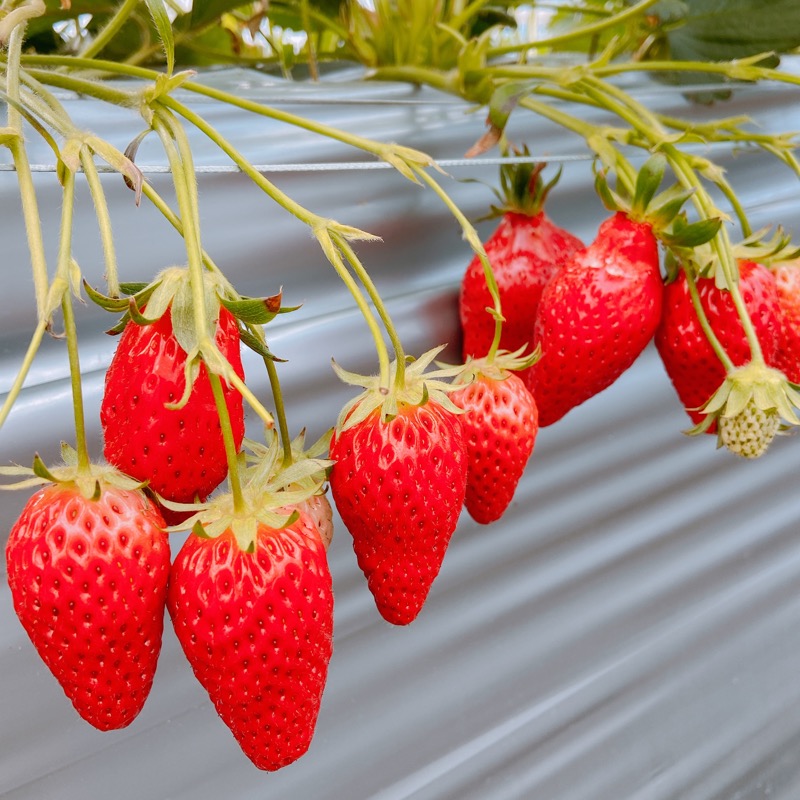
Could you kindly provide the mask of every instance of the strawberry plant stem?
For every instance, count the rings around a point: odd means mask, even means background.
[[[291,437],[289,431],[278,373],[275,363],[271,359],[264,357],[263,360],[266,368],[275,406],[275,415],[278,421],[278,425],[280,434],[283,453],[283,459],[282,464],[283,468],[288,468],[293,462],[293,457],[291,443]]]
[[[706,313],[701,301],[697,287],[695,277],[692,270],[681,265],[686,278],[688,291],[699,323],[709,343],[725,369],[726,373],[730,373],[735,367],[715,333],[711,327]]]
[[[72,262],[71,250],[74,203],[75,177],[71,170],[65,170],[62,177],[63,185],[63,195],[57,268],[58,283],[64,286],[61,302],[69,364],[72,393],[78,467],[80,472],[90,472],[90,463],[86,432],[77,330],[72,303],[72,296],[70,288],[70,277]]]
[[[22,389],[27,376],[40,346],[45,333],[49,326],[49,321],[44,318],[40,318],[35,329],[22,363],[0,409],[0,429],[3,426]]]
[[[381,386],[388,390],[389,386],[390,362],[382,331],[367,301],[357,283],[345,265],[340,248],[341,241],[335,241],[331,232],[326,229],[317,233],[317,238],[326,256],[349,291],[360,311],[372,335],[378,356],[381,381]]]
[[[91,153],[88,148],[83,146],[80,153],[81,163],[94,204],[105,262],[105,278],[109,295],[113,297],[118,297],[120,293],[117,265],[112,226],[104,191]]]
[[[127,21],[133,12],[139,4],[139,0],[125,0],[106,24],[88,43],[85,47],[81,49],[79,56],[84,59],[91,59],[102,51],[113,39]]]
[[[230,417],[225,399],[220,377],[208,370],[208,376],[220,422],[220,426],[228,465],[228,480],[232,496],[235,513],[243,513],[248,509],[243,493],[239,471],[238,456],[232,430]]]
[[[7,125],[15,134],[8,142],[16,170],[29,251],[31,260],[34,288],[40,322],[46,318],[45,303],[48,291],[49,281],[40,218],[33,179],[25,146],[21,115],[11,102],[7,106]],[[6,90],[11,100],[20,101],[20,64],[21,50],[25,27],[24,24],[15,28],[11,35],[8,48],[8,63],[6,73]]]
[[[492,299],[494,310],[495,329],[493,339],[486,360],[490,365],[493,361],[499,346],[502,332],[502,324],[504,320],[499,290],[492,267],[478,233],[463,213],[435,179],[423,169],[417,169],[417,173],[423,181],[427,183],[440,198],[450,211],[461,226],[464,237],[482,264],[486,285]]]
[[[661,0],[640,0],[640,2],[615,15],[610,16],[600,21],[579,27],[560,35],[534,41],[494,48],[489,51],[489,57],[495,57],[516,52],[556,47],[583,37],[596,35],[612,27],[625,23],[641,14]],[[582,10],[576,7],[576,11]]]

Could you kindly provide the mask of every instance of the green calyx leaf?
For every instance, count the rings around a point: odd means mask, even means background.
[[[282,291],[272,296],[257,298],[244,297],[240,299],[229,299],[223,296],[219,298],[221,304],[237,318],[245,324],[254,325],[264,325],[271,321],[280,313],[286,313],[297,310],[300,306],[286,307],[281,307]]]
[[[0,484],[0,490],[26,489],[48,485],[75,486],[87,500],[97,500],[105,488],[112,487],[129,491],[142,490],[147,483],[131,478],[108,464],[91,463],[88,467],[81,468],[78,464],[77,453],[70,445],[61,443],[62,464],[52,467],[47,466],[37,453],[34,457],[32,467],[25,467],[17,465],[9,467],[0,467],[0,477],[17,478],[22,479],[8,484]]]
[[[800,257],[800,248],[793,244],[790,235],[779,225],[771,237],[767,239],[770,228],[766,227],[757,231],[739,243],[733,246],[733,253],[736,258],[755,262],[770,267],[786,261],[793,261]]]
[[[686,219],[685,215],[680,214],[674,218],[669,228],[659,233],[659,238],[666,246],[678,249],[683,248],[692,249],[711,241],[717,234],[722,224],[722,220],[718,218],[709,218],[690,223]]]
[[[534,365],[541,358],[541,348],[538,344],[534,351],[527,353],[528,346],[524,345],[515,351],[498,350],[490,362],[486,357],[476,358],[468,357],[464,365],[455,368],[461,370],[453,377],[453,385],[458,388],[473,382],[482,376],[495,380],[503,380],[513,373],[526,369]],[[454,369],[452,365],[437,362],[438,366],[446,370]]]
[[[107,296],[95,289],[84,279],[83,286],[90,300],[105,310],[115,313],[124,312],[130,312],[131,302],[135,304],[137,310],[145,305],[159,284],[129,283],[120,285],[120,290],[125,297]]]
[[[787,426],[800,426],[800,387],[789,382],[783,373],[758,361],[753,361],[728,373],[724,382],[702,408],[705,418],[687,433],[692,435],[706,432],[716,421],[718,432],[718,444],[743,457],[750,458],[758,457],[764,453],[782,425]]]
[[[500,191],[495,192],[500,204],[492,206],[492,212],[488,217],[497,217],[509,212],[527,215],[533,217],[543,212],[546,200],[550,192],[560,179],[562,171],[560,166],[554,177],[545,184],[541,174],[547,166],[545,162],[532,159],[500,165]],[[522,159],[529,159],[530,155],[528,148],[524,146],[520,149],[514,149],[510,155]]]
[[[660,154],[654,154],[644,163],[637,174],[633,201],[631,209],[633,218],[638,218],[644,215],[648,207],[655,196],[663,180],[666,168],[666,158]]]
[[[199,507],[198,513],[184,523],[182,528],[202,529],[202,537],[215,538],[231,530],[242,552],[253,552],[259,527],[263,525],[277,530],[292,524],[298,517],[296,505],[323,491],[323,486],[333,462],[316,456],[327,450],[331,434],[324,436],[308,450],[304,449],[304,433],[292,443],[293,462],[284,467],[284,454],[276,432],[272,431],[268,436],[269,442],[266,446],[247,439],[238,466],[242,489],[243,508],[236,508],[231,493],[222,494]]]
[[[457,388],[447,378],[453,379],[462,369],[462,365],[425,372],[446,345],[441,345],[425,353],[415,360],[409,358],[405,366],[403,386],[397,386],[397,361],[391,362],[388,386],[382,384],[380,376],[366,376],[345,371],[333,361],[332,366],[339,379],[350,385],[363,387],[365,391],[348,402],[342,409],[336,422],[336,431],[345,430],[362,422],[374,413],[379,412],[382,421],[396,417],[402,405],[423,405],[430,401],[436,402],[452,413],[457,414],[463,413],[449,399],[448,394]]]

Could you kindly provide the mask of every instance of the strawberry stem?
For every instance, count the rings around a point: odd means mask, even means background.
[[[615,26],[625,23],[641,14],[661,0],[640,0],[640,2],[616,14],[609,16],[602,20],[575,28],[562,34],[534,41],[494,48],[489,51],[489,59],[512,53],[556,47],[583,37],[594,36]],[[581,11],[577,7],[575,11]]]
[[[42,318],[38,322],[21,365],[17,372],[15,379],[7,394],[0,411],[0,429],[3,426],[24,385],[26,379],[44,336],[49,327],[49,320]]]
[[[46,319],[45,303],[48,292],[49,282],[40,218],[33,179],[25,145],[21,115],[11,102],[7,106],[7,124],[16,134],[8,144],[15,166],[19,188],[33,275],[34,288],[40,322]],[[8,47],[8,61],[6,73],[6,90],[10,100],[20,101],[20,64],[22,44],[25,31],[25,23],[19,25],[12,31]]]
[[[95,35],[80,52],[79,56],[84,59],[91,59],[105,48],[128,20],[133,12],[139,4],[139,0],[125,0],[123,4],[117,9],[113,16],[109,19],[104,28]]]
[[[289,467],[293,462],[293,457],[291,443],[291,437],[289,432],[284,403],[277,369],[274,362],[270,359],[265,357],[263,359],[267,372],[273,397],[273,401],[275,406],[275,416],[277,417],[283,453],[283,459],[282,464],[283,468]]]
[[[361,290],[344,263],[340,247],[344,240],[335,241],[331,232],[326,229],[315,234],[326,256],[350,292],[371,332],[378,356],[381,381],[381,386],[389,390],[390,361],[387,348],[383,337],[383,333],[374,315]]]
[[[700,298],[695,279],[692,270],[681,264],[685,276],[690,297],[699,323],[709,343],[725,369],[726,373],[730,373],[734,369],[734,365],[712,328]]]
[[[502,312],[501,300],[493,269],[477,231],[457,205],[436,180],[422,168],[416,168],[416,172],[433,190],[441,199],[461,226],[464,237],[482,264],[486,285],[492,299],[493,309],[492,316],[495,322],[494,336],[486,360],[489,365],[493,362],[500,343],[504,318]]]
[[[232,496],[235,513],[245,513],[247,505],[243,494],[238,462],[238,455],[232,429],[230,417],[224,394],[220,377],[208,370],[208,376],[214,398],[217,411],[219,418],[228,467],[228,480]]]
[[[104,256],[105,268],[105,277],[109,295],[113,297],[120,297],[120,291],[116,257],[111,220],[103,188],[91,152],[87,147],[82,147],[80,155],[81,163],[94,204]]]
[[[75,175],[70,169],[63,172],[63,198],[56,282],[64,287],[61,302],[69,364],[73,404],[74,422],[76,438],[77,464],[80,473],[89,473],[90,463],[86,432],[77,327],[74,315],[70,285],[72,232],[74,205]]]

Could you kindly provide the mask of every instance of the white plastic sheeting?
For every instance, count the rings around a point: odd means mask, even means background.
[[[0,795],[7,800],[288,798],[308,800],[503,799],[592,800],[795,800],[800,794],[800,560],[797,440],[781,439],[760,462],[746,463],[715,449],[713,438],[689,439],[681,433],[688,423],[652,348],[616,385],[542,432],[515,501],[502,522],[482,528],[463,515],[427,605],[410,628],[393,628],[379,617],[340,523],[330,553],[336,598],[335,651],[315,739],[307,756],[276,774],[260,773],[246,760],[193,677],[168,624],[154,688],[141,716],[125,731],[100,734],[79,719],[39,659],[15,617],[5,579],[0,584]],[[330,368],[331,356],[349,370],[374,371],[374,351],[362,319],[307,231],[237,174],[223,171],[200,176],[204,245],[243,293],[270,294],[282,286],[286,303],[304,307],[268,326],[270,346],[289,363],[281,368],[291,426],[317,435],[331,425],[351,390],[338,384]],[[456,287],[470,254],[455,223],[433,193],[382,169],[308,171],[304,168],[268,174],[280,187],[312,210],[381,235],[384,242],[358,246],[412,354],[457,337]],[[409,87],[354,83],[341,76],[322,89],[227,70],[205,79],[364,135],[418,147],[438,158],[458,159],[483,130],[483,120],[460,103]],[[71,403],[63,343],[47,341],[0,439],[0,462],[30,463],[35,451],[54,461],[61,439],[71,440]],[[0,171],[0,235],[4,279],[0,321],[0,393],[8,390],[35,322],[15,175]],[[261,166],[366,161],[366,156],[313,134],[195,100],[194,104]],[[538,155],[566,159],[564,175],[549,204],[550,216],[589,241],[605,213],[591,188],[592,174],[580,142],[520,112],[512,135]],[[106,177],[124,280],[145,280],[160,268],[183,260],[181,241],[145,202],[137,209],[118,176]],[[728,171],[756,225],[781,223],[796,234],[800,197],[797,178],[771,158],[714,147],[711,153]],[[798,128],[797,91],[745,87],[728,103],[709,109],[689,106],[674,89],[643,81],[632,85],[634,93],[667,112],[702,117],[748,113],[769,130]],[[109,317],[88,306],[80,311],[81,351],[93,454],[101,455],[97,417],[103,376],[116,342],[103,334]],[[133,113],[108,111],[84,99],[64,98],[75,118],[123,148],[139,129]],[[81,185],[75,253],[89,279],[100,286],[102,263],[91,203]],[[53,173],[36,176],[53,260],[61,195]],[[443,183],[470,216],[478,217],[493,199],[487,187],[446,178]],[[3,495],[0,516],[2,543],[27,495]],[[452,177],[496,182],[496,166],[450,167]],[[196,136],[198,166],[225,166],[228,162]],[[249,382],[262,397],[269,396],[257,359],[245,359]],[[138,163],[164,164],[156,144],[146,141]],[[169,177],[153,172],[148,179],[168,195]],[[47,165],[48,152],[34,147],[34,161]]]

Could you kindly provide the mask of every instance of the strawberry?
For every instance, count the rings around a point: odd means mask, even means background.
[[[161,645],[170,556],[162,515],[142,491],[120,488],[101,481],[88,481],[88,487],[69,482],[49,484],[32,496],[11,531],[6,550],[8,575],[15,611],[39,654],[58,681],[82,718],[102,731],[127,727],[141,710],[151,688]]]
[[[778,296],[778,304],[782,312],[782,326],[776,366],[783,371],[789,380],[796,384],[800,384],[800,258],[775,264],[772,271],[775,278]]]
[[[507,370],[513,368],[509,359],[499,355],[491,365],[482,360],[468,361],[463,374],[454,383],[467,383],[449,396],[452,402],[466,412],[458,418],[467,443],[468,467],[465,507],[474,520],[482,524],[488,524],[500,518],[510,503],[533,449],[538,428],[538,412],[534,399],[519,376]]]
[[[705,415],[700,409],[725,380],[727,371],[715,353],[701,327],[693,306],[685,273],[681,271],[676,280],[664,286],[664,313],[655,337],[656,346],[666,370],[685,409],[695,423],[700,423]],[[743,259],[739,264],[739,287],[767,364],[777,366],[782,322],[775,278],[766,267]],[[750,361],[751,355],[743,327],[729,292],[718,288],[713,277],[696,279],[699,297],[711,328],[734,365],[741,366]]]
[[[295,506],[300,511],[304,511],[309,517],[316,527],[320,535],[324,548],[328,551],[333,537],[333,511],[327,496],[323,494],[315,494]]]
[[[275,771],[295,761],[307,751],[313,736],[332,652],[333,610],[332,582],[321,538],[312,520],[304,512],[269,522],[263,510],[250,517],[228,510],[214,526],[194,528],[175,559],[172,569],[167,604],[176,635],[198,681],[205,688],[219,716],[230,729],[246,756],[261,770]]]
[[[657,244],[649,223],[637,221],[619,210],[602,223],[592,244],[576,254],[553,278],[543,292],[536,321],[534,341],[542,350],[542,358],[529,372],[527,384],[535,398],[539,413],[539,425],[545,426],[556,422],[570,410],[609,386],[634,362],[653,336],[661,314],[662,290]]]
[[[331,492],[342,520],[352,536],[355,554],[382,616],[392,624],[405,625],[415,620],[441,567],[447,546],[455,529],[466,492],[467,454],[457,409],[448,399],[441,383],[421,374],[441,347],[405,368],[405,379],[397,390],[397,364],[393,363],[388,387],[382,389],[380,380],[337,371],[346,382],[367,387],[367,391],[350,402],[343,410],[331,441],[330,458],[335,462],[330,475]]]
[[[555,181],[544,187],[540,174],[544,164],[503,166],[501,173],[505,195],[505,205],[495,212],[503,214],[500,223],[485,243],[485,250],[497,284],[504,318],[500,347],[512,351],[532,343],[535,318],[541,294],[547,282],[583,244],[579,239],[553,223],[542,208],[548,193]],[[495,320],[485,309],[494,305],[487,286],[482,262],[477,256],[472,259],[461,282],[459,302],[460,317],[463,334],[463,358],[484,356],[488,353],[495,334]]]
[[[177,503],[191,503],[198,497],[202,502],[226,477],[227,467],[220,423],[205,364],[201,363],[186,404],[174,410],[165,407],[182,399],[186,386],[187,354],[174,334],[170,307],[157,321],[142,325],[132,320],[127,323],[107,373],[101,408],[101,422],[105,440],[104,455],[109,462],[130,476],[145,481],[160,496]],[[217,346],[239,376],[243,378],[239,333],[236,320],[226,308],[220,306],[215,339]],[[244,432],[243,402],[239,392],[223,382],[223,389],[236,447],[240,446]],[[170,521],[181,519],[181,515],[165,512]]]

